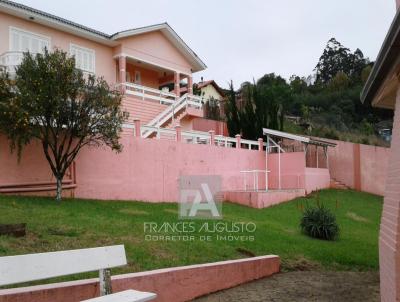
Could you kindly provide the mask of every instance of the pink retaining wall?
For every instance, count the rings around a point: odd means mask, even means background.
[[[243,187],[243,180],[239,171],[244,170],[259,169],[265,165],[265,153],[253,150],[226,148],[207,145],[198,145],[179,143],[167,140],[145,139],[137,138],[131,134],[122,136],[124,148],[122,153],[116,154],[106,149],[84,149],[77,160],[76,170],[78,186],[75,192],[75,196],[84,198],[142,200],[151,202],[178,201],[178,180],[180,175],[222,175],[222,190],[236,190]]]
[[[279,272],[280,268],[280,260],[278,256],[270,255],[243,259],[172,268],[162,269],[144,272],[120,275],[112,277],[112,286],[114,292],[130,289],[153,292],[159,296],[153,301],[163,302],[179,302],[188,301],[203,295],[231,287],[260,278],[266,277]],[[26,302],[30,301],[41,302],[73,302],[96,297],[99,293],[98,278],[84,280],[67,282],[21,288],[0,290],[0,302]]]
[[[225,200],[235,203],[255,208],[263,208],[268,207],[288,201],[292,200],[296,198],[305,196],[305,189],[294,189],[292,190],[279,190],[275,191],[263,192],[255,192],[235,191],[225,192]]]
[[[328,169],[320,168],[305,168],[305,189],[307,194],[311,193],[313,191],[328,188],[330,187],[330,174]]]
[[[379,195],[383,195],[385,186],[386,174],[388,167],[390,152],[390,148],[379,147],[331,140],[338,145],[334,148],[328,148],[329,160],[329,166],[331,177],[341,182],[351,188]]]
[[[154,202],[176,202],[178,198],[178,180],[181,175],[221,175],[223,191],[231,191],[244,190],[244,176],[239,172],[245,170],[265,170],[265,151],[218,147],[209,145],[187,144],[169,140],[143,139],[134,137],[132,131],[126,131],[122,134],[123,152],[117,154],[106,148],[93,149],[87,148],[81,151],[76,162],[76,180],[77,186],[74,192],[74,197],[113,200],[140,200]],[[20,165],[17,161],[16,155],[9,155],[8,143],[2,135],[0,141],[0,165],[1,169],[0,178],[0,184],[21,183],[32,181],[48,181],[52,179],[51,173],[39,144],[33,143],[24,150]],[[319,177],[306,179],[304,152],[281,154],[281,166],[282,172],[281,189],[304,189],[307,183],[307,192],[322,186],[315,181],[320,181]],[[278,154],[270,154],[268,158],[268,168],[271,172],[268,177],[270,189],[278,189]],[[259,189],[265,189],[265,176],[260,173],[259,182]],[[253,186],[253,178],[249,176],[247,184],[249,188]]]

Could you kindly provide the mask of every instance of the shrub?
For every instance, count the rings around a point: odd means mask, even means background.
[[[311,207],[306,208],[301,219],[300,226],[303,232],[307,235],[314,238],[325,240],[334,240],[338,237],[339,233],[339,227],[336,221],[336,217],[330,210],[326,208],[322,205],[323,206]]]

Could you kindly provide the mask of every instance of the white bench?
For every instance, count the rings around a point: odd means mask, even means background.
[[[12,256],[0,257],[0,286],[15,284],[74,274],[99,270],[100,288],[100,297],[87,300],[84,302],[143,302],[155,299],[157,295],[153,293],[128,290],[112,294],[110,268],[122,266],[127,264],[124,246],[122,245],[73,250]]]

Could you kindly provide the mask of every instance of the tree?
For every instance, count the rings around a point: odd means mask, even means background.
[[[323,84],[326,84],[330,81],[340,72],[344,73],[356,83],[361,82],[361,72],[369,62],[364,56],[360,49],[356,49],[353,53],[334,38],[331,38],[328,42],[315,68],[316,72],[316,81]]]
[[[43,54],[33,55],[25,52],[21,65],[16,69],[16,75],[14,80],[10,80],[9,75],[3,72],[0,77],[0,130],[9,138],[11,150],[17,149],[19,158],[24,145],[25,146],[35,139],[40,141],[46,158],[56,179],[57,187],[56,200],[61,201],[62,181],[67,170],[83,147],[88,146],[98,147],[104,145],[118,152],[123,148],[119,141],[119,137],[124,118],[120,109],[121,97],[117,91],[112,90],[104,79],[93,76],[84,76],[82,72],[75,68],[75,59],[68,56],[66,52],[59,50],[50,53],[46,49]]]
[[[228,131],[231,136],[234,136],[241,133],[239,114],[239,111],[236,100],[236,93],[234,89],[232,81],[231,82],[229,86],[229,90],[226,96],[225,108],[226,120]]]
[[[233,136],[236,134],[241,133],[244,138],[249,139],[257,139],[263,136],[262,128],[270,128],[279,130],[283,130],[285,107],[291,103],[291,91],[290,87],[283,78],[272,73],[265,75],[256,82],[245,82],[241,87],[240,93],[242,100],[242,105],[239,109],[236,103],[236,94],[231,86],[231,93],[228,94],[228,99],[226,111],[227,121],[229,134]]]

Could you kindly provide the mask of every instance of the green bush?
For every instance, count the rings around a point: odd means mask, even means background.
[[[303,232],[307,235],[314,238],[325,240],[335,240],[339,235],[339,227],[336,221],[336,217],[330,210],[326,208],[322,204],[322,206],[313,207],[309,207],[304,210],[303,215],[301,219],[300,226]]]

